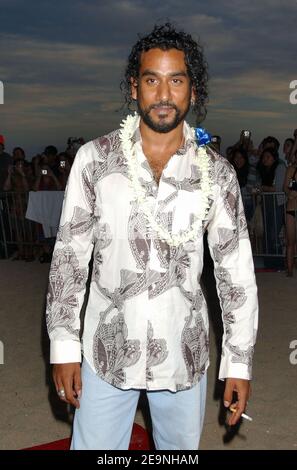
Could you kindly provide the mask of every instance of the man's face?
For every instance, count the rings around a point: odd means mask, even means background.
[[[20,149],[17,149],[13,151],[13,157],[16,161],[16,159],[20,160],[18,159],[23,159],[24,161],[24,155]]]
[[[191,86],[185,62],[184,52],[174,49],[165,51],[155,48],[142,53],[138,81],[132,80],[132,98],[137,100],[139,114],[147,126],[153,130],[160,133],[165,133],[169,132],[177,127],[179,123],[183,121],[189,109],[191,98],[195,99],[194,91]]]

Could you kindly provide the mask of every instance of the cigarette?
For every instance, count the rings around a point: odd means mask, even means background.
[[[247,419],[249,421],[253,421],[253,419],[251,417],[244,413],[243,414],[242,412],[241,417]],[[235,413],[237,410],[233,407],[232,406],[229,408],[231,412]]]

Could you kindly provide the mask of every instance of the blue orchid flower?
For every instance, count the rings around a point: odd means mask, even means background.
[[[198,146],[202,146],[208,144],[210,141],[211,143],[211,134],[207,133],[205,129],[201,127],[197,127],[196,129],[195,127],[195,134],[198,142]]]

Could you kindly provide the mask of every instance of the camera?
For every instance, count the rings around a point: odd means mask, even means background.
[[[47,170],[46,169],[42,169],[42,175],[47,175]]]
[[[291,191],[297,191],[297,181],[293,180],[291,180],[288,186]]]
[[[245,138],[249,138],[251,134],[252,133],[248,130],[243,130],[242,133]]]

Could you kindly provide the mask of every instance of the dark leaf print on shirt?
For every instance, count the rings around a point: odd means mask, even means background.
[[[166,339],[157,339],[153,337],[154,333],[151,322],[148,322],[147,343],[147,365],[146,376],[148,381],[153,381],[153,372],[151,368],[159,365],[165,361],[169,353],[167,349]]]
[[[150,240],[148,237],[148,233],[147,222],[145,216],[141,213],[137,211],[137,207],[135,205],[131,211],[128,222],[128,237],[131,250],[136,262],[136,268],[141,269],[145,271],[149,260]]]
[[[208,359],[209,351],[209,346],[208,333],[201,314],[201,309],[203,302],[203,295],[201,290],[198,290],[192,301],[192,305],[189,316],[185,318],[185,325],[182,332],[181,341],[181,345],[183,356],[187,369],[189,384],[199,380],[200,376],[205,372],[205,367]],[[186,296],[192,298],[192,295],[189,291]]]
[[[107,176],[115,173],[119,173],[127,177],[128,177],[127,168],[127,163],[123,154],[120,147],[119,130],[116,130],[108,135],[94,140],[93,142],[98,154],[99,159],[100,161],[96,163],[96,167],[93,173],[93,180],[94,184]]]
[[[253,346],[248,347],[247,350],[242,350],[239,346],[235,346],[230,343],[230,339],[232,338],[232,331],[231,326],[236,320],[234,310],[238,309],[245,303],[247,299],[244,288],[233,283],[232,282],[230,273],[225,269],[219,268],[215,271],[218,278],[218,285],[219,295],[223,308],[223,317],[225,324],[225,331],[226,335],[225,344],[226,348],[232,353],[231,362],[236,363],[247,364],[249,375],[251,372],[253,352],[254,350]]]
[[[228,228],[223,228],[219,227],[218,230],[219,243],[214,246],[213,251],[215,260],[219,265],[222,261],[224,256],[231,254],[235,249],[238,249],[239,238],[238,237],[238,233],[236,229],[232,230]]]
[[[73,236],[82,235],[82,234],[90,232],[96,219],[93,215],[81,207],[75,206],[72,217],[70,222],[66,222],[65,224],[60,226],[57,236],[57,241],[61,241],[65,244],[69,244],[71,241]]]
[[[252,362],[254,350],[254,346],[250,346],[245,350],[240,349],[238,346],[235,346],[228,342],[228,347],[232,354],[233,354],[231,359],[232,363],[242,363],[247,365],[248,367],[248,372],[250,376],[251,374],[252,366]]]
[[[156,239],[154,243],[158,252],[159,259],[162,259],[163,266],[166,265],[167,269],[165,273],[159,273],[159,280],[154,280],[153,284],[149,284],[149,296],[154,297],[160,295],[170,288],[177,286],[181,286],[186,280],[187,271],[190,267],[191,261],[188,253],[182,245],[175,247],[168,245],[166,242]]]
[[[231,276],[227,269],[220,267],[216,271],[216,275],[218,279],[218,283],[219,295],[222,305],[223,311],[227,313],[240,308],[246,302],[247,298],[245,293],[245,289],[240,285],[232,283]]]
[[[125,369],[132,366],[137,363],[141,355],[139,340],[128,340],[128,331],[123,314],[121,313],[113,317],[109,323],[102,321],[106,317],[106,312],[100,313],[100,321],[94,337],[93,352],[94,362],[97,373],[109,383],[115,386],[120,386],[125,384],[126,378]]]
[[[191,176],[188,178],[183,178],[183,180],[177,180],[176,178],[172,177],[167,177],[163,176],[163,182],[167,182],[166,183],[171,185],[177,190],[182,190],[186,191],[193,192],[196,190],[200,190],[201,188],[201,172],[198,167],[197,165],[191,165]]]
[[[54,253],[49,276],[49,286],[47,298],[47,317],[48,331],[51,332],[54,328],[63,327],[72,330],[73,328],[72,323],[75,319],[75,314],[74,309],[78,307],[78,303],[77,294],[84,290],[87,277],[87,270],[79,268],[78,260],[74,251],[70,246],[62,249],[56,249]],[[75,334],[79,336],[79,331],[75,329]]]

